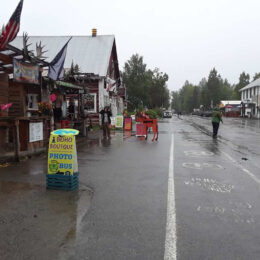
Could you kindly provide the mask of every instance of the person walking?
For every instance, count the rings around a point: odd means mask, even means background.
[[[100,111],[100,113],[102,117],[102,125],[103,133],[103,137],[106,138],[110,139],[111,138],[110,135],[110,129],[109,127],[111,123],[111,118],[109,118],[113,115],[112,114],[109,107],[106,107]]]
[[[213,134],[213,138],[217,138],[218,131],[220,122],[220,120],[223,124],[222,115],[219,108],[217,107],[216,107],[213,112],[212,114],[212,118]]]

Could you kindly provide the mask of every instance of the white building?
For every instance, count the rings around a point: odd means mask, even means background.
[[[242,103],[241,111],[241,115],[244,116],[251,117],[260,118],[260,78],[259,78],[249,84],[240,90],[241,94],[241,105]]]

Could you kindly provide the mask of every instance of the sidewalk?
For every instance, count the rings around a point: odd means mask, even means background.
[[[47,147],[43,147],[45,148],[39,149],[36,152],[32,151],[25,151],[19,152],[20,160],[22,161],[24,160],[43,153],[47,153]],[[14,151],[8,152],[4,152],[2,151],[0,155],[0,167],[2,163],[3,164],[5,164],[7,162],[14,162],[15,160],[15,155]],[[77,139],[77,143],[81,143],[83,141],[91,139],[96,138],[100,135],[102,131],[100,130],[95,130],[97,131],[92,131],[88,132],[88,137],[79,136]]]
[[[13,162],[1,164],[0,171],[0,234],[0,260],[19,259],[37,259],[56,259],[60,259],[59,252],[66,252],[65,245],[69,242],[75,240],[82,219],[89,209],[93,195],[93,191],[82,183],[79,184],[79,189],[71,192],[51,190],[46,190],[47,151],[39,155],[34,155],[32,158],[24,157],[21,162]],[[84,137],[77,137],[78,148],[85,145],[87,150],[93,145],[90,143],[100,139],[101,131],[95,131],[89,135],[88,140]]]
[[[0,234],[0,260],[19,259],[62,259],[69,254],[74,243],[79,243],[78,238],[82,231],[82,227],[83,219],[86,215],[91,205],[94,194],[94,190],[85,185],[93,185],[89,178],[89,170],[93,165],[92,160],[95,162],[103,158],[102,151],[110,150],[112,148],[116,150],[122,144],[124,139],[131,137],[131,132],[124,134],[120,131],[111,131],[112,140],[103,140],[102,131],[98,130],[90,133],[88,137],[77,137],[77,141],[78,157],[80,170],[79,189],[72,192],[51,190],[46,190],[47,152],[34,156],[30,159],[26,158],[20,162],[12,162],[4,164],[0,168]]]

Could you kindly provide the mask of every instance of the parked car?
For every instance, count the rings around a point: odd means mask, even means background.
[[[172,112],[170,111],[164,111],[163,114],[163,118],[172,118]]]
[[[194,111],[190,114],[193,115],[200,115],[201,113],[201,111]]]
[[[209,110],[207,111],[202,111],[201,116],[206,117],[211,117],[213,112],[214,111]]]

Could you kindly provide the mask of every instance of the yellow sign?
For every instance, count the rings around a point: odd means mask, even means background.
[[[118,128],[123,128],[124,118],[123,116],[116,116],[116,123],[115,127]]]
[[[75,137],[72,133],[69,134],[64,132],[63,135],[59,131],[60,135],[56,135],[55,131],[51,134],[49,142],[48,163],[48,174],[52,174],[71,175],[78,172],[77,154],[76,150]],[[58,129],[61,130],[66,130],[64,129]]]

